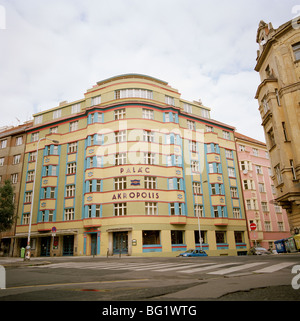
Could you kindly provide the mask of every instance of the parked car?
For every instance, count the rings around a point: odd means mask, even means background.
[[[268,255],[272,253],[266,249],[262,247],[252,247],[249,252],[249,255]]]
[[[183,253],[179,254],[179,257],[194,257],[207,256],[207,254],[204,250],[200,250],[190,249],[189,250]]]

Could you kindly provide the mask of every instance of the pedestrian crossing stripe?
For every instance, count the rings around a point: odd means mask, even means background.
[[[271,263],[269,262],[255,262],[244,264],[239,263],[241,262],[233,262],[218,264],[210,262],[200,263],[168,263],[154,262],[148,263],[128,262],[130,263],[112,262],[63,262],[61,263],[57,263],[46,265],[34,266],[34,268],[47,268],[56,269],[60,268],[73,269],[108,270],[118,270],[141,271],[147,271],[151,270],[154,272],[172,272],[186,274],[204,273],[214,275],[223,275],[241,271],[249,270],[260,265]],[[284,263],[273,264],[258,270],[252,271],[252,273],[272,273],[293,265],[297,264],[297,262],[282,262]]]

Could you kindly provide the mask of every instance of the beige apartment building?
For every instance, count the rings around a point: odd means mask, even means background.
[[[260,22],[256,40],[259,45],[259,49],[257,53],[257,61],[255,69],[260,74],[261,82],[254,97],[258,100],[260,112],[264,129],[266,140],[272,166],[273,178],[276,188],[276,203],[287,210],[292,232],[296,234],[300,231],[300,127],[300,83],[299,79],[300,73],[300,31],[298,21],[292,20],[274,29],[271,23]]]
[[[7,180],[11,180],[14,190],[15,212],[17,212],[21,179],[23,164],[24,154],[26,139],[26,129],[32,126],[32,122],[27,122],[23,124],[15,127],[5,127],[0,130],[0,184],[2,184]],[[14,241],[15,225],[13,225],[11,229],[7,231],[0,233],[0,256],[4,256],[11,255],[13,250]]]

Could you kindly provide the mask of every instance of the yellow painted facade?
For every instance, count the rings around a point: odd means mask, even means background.
[[[198,102],[189,102],[181,99],[180,93],[165,82],[145,75],[129,74],[114,77],[99,82],[85,93],[85,98],[71,103],[63,102],[57,107],[34,115],[35,125],[28,131],[22,180],[18,223],[16,231],[18,242],[17,251],[26,244],[30,214],[32,209],[31,248],[34,256],[86,255],[117,255],[121,253],[134,256],[175,256],[185,249],[202,247],[210,255],[231,255],[246,254],[249,245],[244,207],[234,140],[234,128],[209,118],[210,110]],[[36,181],[34,194],[33,185],[34,176]],[[199,244],[199,226],[202,238]]]

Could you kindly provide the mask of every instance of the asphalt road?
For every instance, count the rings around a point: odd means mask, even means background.
[[[47,258],[33,258],[29,264],[19,260],[14,260],[9,258],[0,260],[0,265],[5,266],[6,276],[6,289],[0,289],[0,302],[17,301],[27,302],[32,301],[80,301],[107,302],[144,301],[158,304],[170,302],[219,301],[300,301],[300,253],[262,256],[220,257],[184,258],[151,258],[117,257],[101,258],[97,257]]]

